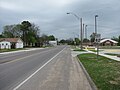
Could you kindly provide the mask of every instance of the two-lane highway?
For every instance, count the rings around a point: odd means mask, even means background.
[[[27,77],[41,66],[43,65],[54,56],[63,49],[66,47],[64,46],[59,46],[55,48],[41,49],[43,50],[36,50],[28,52],[22,52],[13,54],[9,54],[8,56],[6,55],[0,56],[0,60],[3,61],[9,61],[11,62],[1,63],[0,66],[0,90],[8,90],[16,85]]]
[[[27,50],[20,52],[14,53],[4,54],[0,54],[0,63],[5,63],[19,58],[29,56],[33,54],[39,53],[43,51],[47,51],[52,48],[39,49],[38,47],[38,49],[30,51],[25,51]]]
[[[71,50],[69,46],[58,46],[56,47],[39,50],[36,50],[28,52],[22,52],[11,54],[0,56],[1,57],[0,60],[4,61],[7,60],[7,62],[4,62],[0,64],[0,90],[92,90],[90,85],[78,62],[77,60],[73,59],[72,55],[71,54]]]

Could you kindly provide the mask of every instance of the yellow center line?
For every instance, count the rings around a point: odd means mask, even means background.
[[[42,51],[44,52],[37,53],[27,56],[20,58],[8,61],[8,62],[2,64],[7,64],[15,62],[21,60],[31,57],[35,55],[39,55],[41,53],[47,52],[51,50],[46,50],[48,51]]]

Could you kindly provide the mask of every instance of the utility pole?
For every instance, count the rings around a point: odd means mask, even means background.
[[[85,33],[84,28],[85,24],[83,22],[83,40],[84,38],[84,31]]]
[[[98,15],[95,15],[95,46],[97,49],[97,58],[98,60],[99,50],[99,44],[98,40],[97,27],[97,19]]]
[[[72,14],[73,15],[79,20],[80,24],[80,32],[81,44],[80,46],[82,51],[83,47],[82,48],[83,41],[83,33],[82,28],[83,30],[82,25],[82,18],[81,18],[77,15],[74,13],[71,12],[66,14]]]
[[[87,40],[87,25],[85,25],[85,37]]]
[[[83,37],[82,33],[83,35],[82,28],[82,18],[80,18],[81,28],[81,50],[83,50],[82,43],[83,45]]]

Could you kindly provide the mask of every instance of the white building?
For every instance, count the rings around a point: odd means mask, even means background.
[[[102,39],[104,40],[100,40],[100,45],[103,46],[117,46],[117,44],[118,42],[111,39]]]
[[[49,41],[49,44],[52,46],[57,46],[57,41]]]
[[[19,48],[23,48],[23,41],[19,38],[0,38],[0,49],[12,49]]]

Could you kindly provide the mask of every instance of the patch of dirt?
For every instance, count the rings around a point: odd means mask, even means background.
[[[109,81],[111,84],[118,85],[118,82],[114,81]]]
[[[120,81],[120,77],[114,79],[117,81]]]

